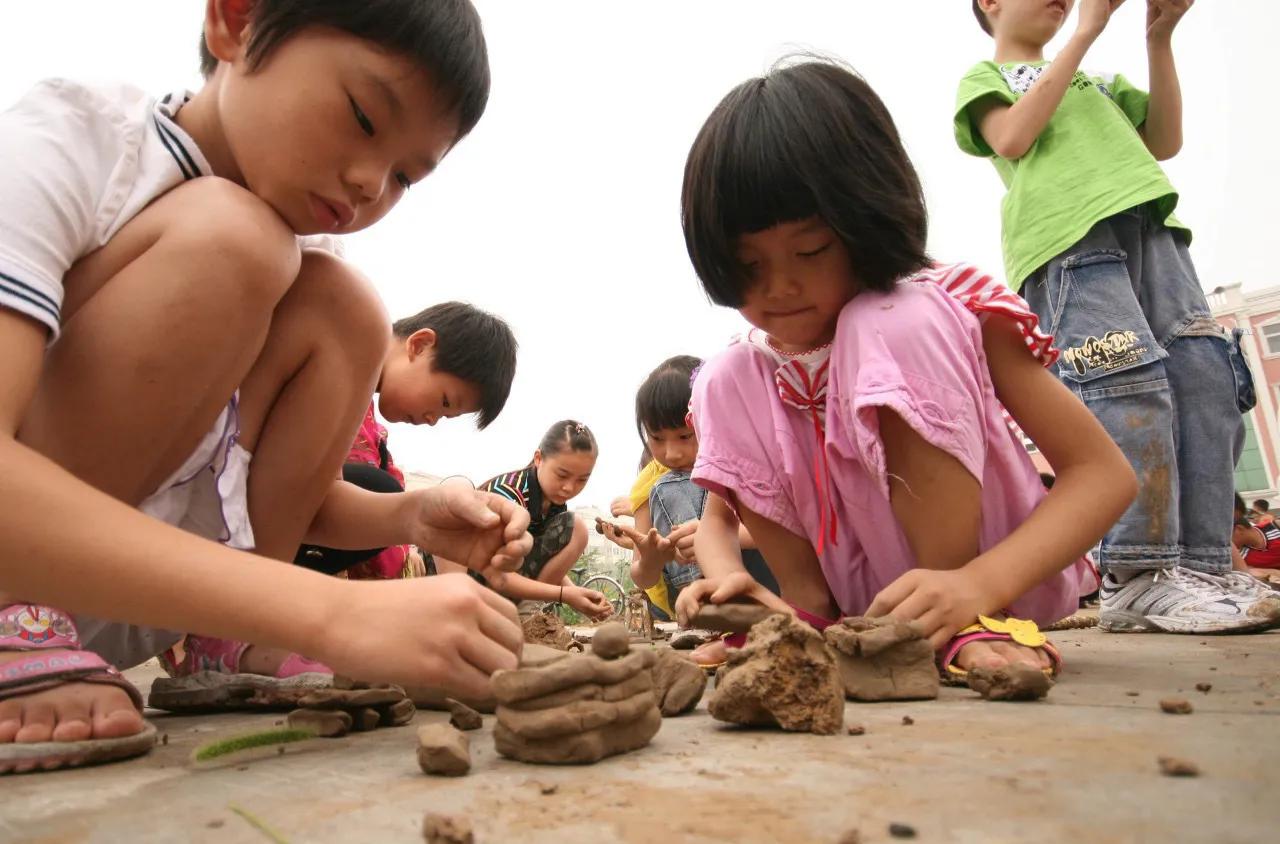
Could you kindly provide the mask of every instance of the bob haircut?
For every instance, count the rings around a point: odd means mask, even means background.
[[[887,108],[867,83],[850,68],[832,61],[803,56],[784,59],[765,75],[737,85],[717,106],[700,129],[687,158],[682,193],[682,221],[686,246],[696,272],[712,303],[741,308],[749,281],[737,256],[739,236],[815,216],[831,227],[847,249],[860,288],[887,291],[896,280],[926,266],[927,214],[922,188]]]

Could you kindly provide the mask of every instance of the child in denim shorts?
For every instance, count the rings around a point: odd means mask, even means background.
[[[1181,147],[1181,102],[1171,45],[1172,31],[1191,4],[1189,0],[1149,0],[1146,31],[1152,91],[1146,94],[1121,76],[1089,75],[1077,69],[1086,52],[1104,29],[1116,2],[1084,0],[1077,29],[1053,63],[1043,60],[1043,47],[1062,27],[1071,6],[1021,0],[973,0],[974,14],[995,43],[995,59],[974,65],[959,84],[954,129],[963,151],[992,160],[1007,188],[1002,210],[1007,279],[1020,291],[1061,350],[1056,374],[1086,404],[1125,454],[1139,479],[1140,494],[1103,540],[1100,627],[1113,632],[1245,632],[1263,630],[1280,623],[1280,603],[1251,576],[1231,572],[1230,533],[1234,467],[1243,443],[1242,414],[1255,404],[1252,381],[1235,336],[1228,336],[1213,318],[1188,252],[1191,232],[1173,216],[1178,196],[1157,161],[1172,157]]]

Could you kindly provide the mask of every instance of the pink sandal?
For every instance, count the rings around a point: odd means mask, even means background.
[[[29,604],[15,604],[0,608],[0,652],[31,651],[30,655],[0,665],[0,700],[21,696],[75,682],[86,682],[117,686],[126,692],[140,713],[143,709],[141,694],[116,669],[96,654],[82,650],[77,631],[70,617],[57,609]],[[93,738],[76,741],[14,742],[0,744],[0,773],[11,773],[14,763],[35,762],[34,770],[81,766],[123,759],[146,754],[155,744],[157,731],[153,725],[144,722],[144,730],[133,735],[114,738]],[[58,655],[44,655],[39,651],[63,649],[71,652]]]
[[[1050,666],[1043,672],[1053,680],[1061,672],[1062,662],[1061,654],[1040,630],[1034,621],[1011,618],[999,619],[979,616],[978,622],[960,630],[940,653],[939,666],[943,681],[950,685],[967,685],[968,671],[958,667],[953,663],[961,648],[970,642],[983,640],[1010,641],[1031,648],[1043,650],[1050,658]]]
[[[251,645],[247,643],[189,634],[185,639],[183,659],[179,662],[172,648],[159,657],[170,677],[153,680],[148,702],[151,707],[168,711],[233,711],[247,709],[268,709],[291,708],[292,702],[313,689],[332,687],[333,671],[329,667],[297,654],[290,654],[273,676],[245,673],[239,671],[240,658]]]

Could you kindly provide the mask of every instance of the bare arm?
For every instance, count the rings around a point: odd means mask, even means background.
[[[1182,98],[1171,42],[1173,29],[1191,4],[1191,0],[1148,0],[1147,31],[1147,45],[1150,85],[1150,95],[1147,118],[1138,131],[1147,147],[1156,160],[1166,160],[1177,154],[1182,147]]]
[[[199,630],[208,635],[261,643],[312,655],[341,672],[369,679],[414,684],[443,684],[466,694],[487,694],[490,672],[516,666],[521,639],[513,608],[504,600],[464,578],[428,578],[417,581],[353,583],[231,549],[157,521],[95,489],[16,440],[15,435],[39,379],[45,346],[46,329],[11,311],[0,309],[0,490],[0,589],[9,600],[18,598],[115,621],[179,630]],[[408,639],[397,643],[379,631],[370,634],[367,619],[372,616]],[[489,533],[497,546],[501,525],[487,531],[472,528],[468,533]]]
[[[984,139],[998,156],[1012,160],[1022,157],[1035,142],[1058,108],[1087,51],[1104,29],[1111,13],[1124,0],[1084,0],[1081,5],[1079,23],[1072,37],[1026,94],[1012,105],[991,101],[976,105],[975,121]]]
[[[1137,479],[1127,460],[1087,408],[1034,358],[1030,357],[1017,329],[1006,320],[990,319],[983,328],[984,346],[998,399],[1037,445],[1058,476],[1048,496],[1009,537],[968,564],[983,581],[993,600],[990,609],[1002,608],[1088,551],[1123,513],[1137,494]]]

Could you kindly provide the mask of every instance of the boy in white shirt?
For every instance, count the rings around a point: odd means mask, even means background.
[[[353,584],[264,558],[289,561],[302,541],[352,549],[409,542],[495,574],[514,568],[530,546],[524,510],[460,484],[397,495],[370,494],[334,479],[371,395],[390,329],[377,295],[350,266],[298,238],[358,231],[378,221],[476,125],[488,97],[488,62],[478,16],[468,0],[285,3],[209,0],[204,25],[210,80],[198,93],[154,101],[128,88],[90,88],[63,81],[45,82],[0,117],[0,461],[0,742],[0,772],[75,764],[144,753],[155,740],[136,691],[114,671],[158,653],[184,631],[241,639],[307,654],[346,674],[483,695],[492,670],[515,665],[521,637],[512,605],[463,576]]]

